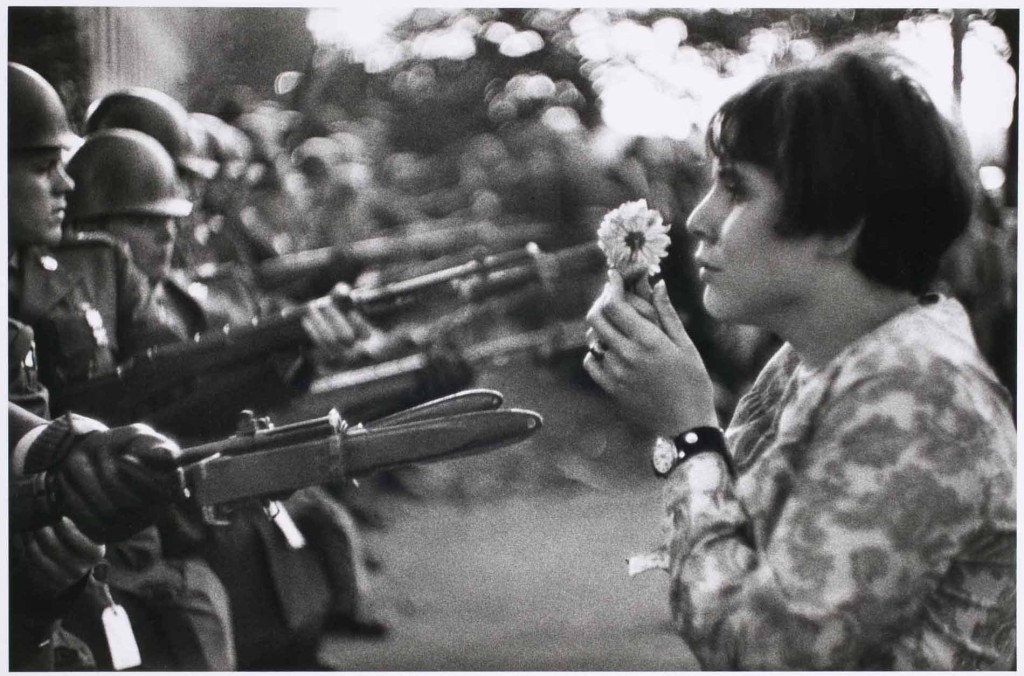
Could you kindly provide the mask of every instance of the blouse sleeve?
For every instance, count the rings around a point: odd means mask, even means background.
[[[706,669],[811,669],[852,668],[884,662],[893,637],[905,633],[967,533],[978,523],[981,498],[974,465],[984,456],[978,416],[966,406],[958,407],[947,382],[906,371],[860,380],[816,413],[816,424],[800,445],[770,449],[787,457],[787,470],[771,477],[777,498],[765,524],[759,524],[762,542],[754,542],[752,526],[722,460],[705,453],[681,465],[669,479],[665,500],[669,518],[670,596],[675,626]]]

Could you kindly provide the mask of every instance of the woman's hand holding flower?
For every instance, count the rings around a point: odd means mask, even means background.
[[[664,282],[659,282],[653,289],[651,303],[635,293],[626,291],[622,275],[611,269],[605,289],[587,314],[588,337],[600,346],[585,356],[584,367],[594,380],[618,403],[629,418],[653,434],[673,436],[693,427],[707,425],[718,426],[712,382],[700,356],[685,330],[669,299]]]

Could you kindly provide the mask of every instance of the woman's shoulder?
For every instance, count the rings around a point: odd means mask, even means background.
[[[832,363],[829,376],[831,390],[866,389],[879,393],[884,389],[913,390],[918,396],[935,396],[950,401],[951,390],[964,393],[988,393],[1002,399],[1005,391],[979,351],[972,332],[970,321],[961,304],[953,298],[934,296],[884,324],[851,346]]]
[[[981,447],[987,447],[1002,456],[1012,454],[1016,435],[1009,394],[1000,383],[977,349],[966,313],[956,300],[943,298],[908,312],[897,321],[889,323],[868,340],[864,340],[833,364],[831,370],[819,385],[821,392],[815,406],[819,426],[861,431],[885,429],[890,436],[908,435],[926,445],[973,447],[978,454]]]

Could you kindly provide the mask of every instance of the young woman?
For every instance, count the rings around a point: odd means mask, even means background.
[[[1015,654],[1015,432],[1008,397],[977,350],[967,317],[958,301],[928,292],[941,256],[966,227],[971,208],[970,165],[959,139],[925,94],[890,53],[849,47],[806,66],[765,77],[724,104],[711,121],[706,142],[714,161],[714,184],[686,223],[700,243],[695,255],[708,312],[719,320],[763,327],[786,341],[741,401],[725,434],[719,430],[708,373],[659,282],[650,302],[627,290],[615,271],[588,315],[593,347],[583,362],[590,376],[655,436],[654,471],[665,477],[670,601],[677,630],[707,669],[1007,669]]]

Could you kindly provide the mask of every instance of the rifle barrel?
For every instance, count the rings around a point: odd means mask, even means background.
[[[402,299],[456,281],[476,277],[483,279],[493,272],[525,263],[532,259],[531,248],[528,246],[523,248],[487,256],[437,271],[398,281],[379,287],[353,290],[349,296],[352,302],[363,312],[370,315]]]
[[[477,364],[519,352],[548,347],[569,348],[584,344],[583,337],[585,328],[581,322],[557,323],[544,328],[503,337],[471,346],[464,351],[463,356],[471,364]],[[417,353],[399,359],[341,372],[317,379],[310,387],[309,394],[339,393],[373,383],[377,383],[421,371],[429,362],[429,357],[423,353]]]
[[[183,449],[179,465],[185,465],[217,455],[232,455],[254,451],[267,447],[299,443],[321,439],[344,431],[346,424],[337,409],[331,409],[326,416],[292,423],[287,425],[262,429],[254,427],[240,431],[231,437],[200,444]],[[247,424],[258,424],[249,411],[243,411],[242,415]]]
[[[596,243],[588,242],[549,253],[534,249],[532,258],[520,265],[500,269],[485,277],[469,280],[461,287],[461,294],[467,301],[474,302],[535,282],[539,282],[553,286],[556,280],[565,279],[575,274],[583,274],[599,270],[606,265],[605,256]]]
[[[260,263],[255,271],[256,280],[265,289],[275,289],[295,282],[297,278],[325,272],[335,267],[343,268],[347,262],[359,268],[373,267],[415,258],[435,258],[466,247],[483,246],[493,249],[501,249],[543,238],[550,229],[546,224],[538,223],[508,224],[502,227],[488,220],[466,224],[439,228],[398,235],[386,235],[358,241],[350,244],[328,247],[281,255]]]

